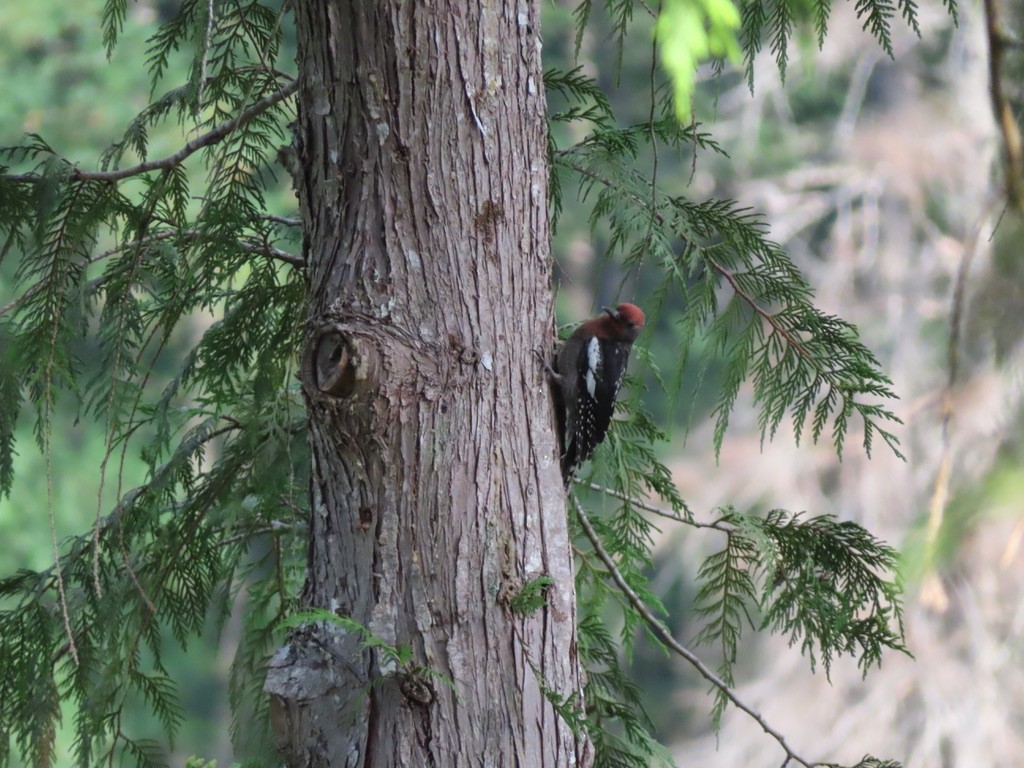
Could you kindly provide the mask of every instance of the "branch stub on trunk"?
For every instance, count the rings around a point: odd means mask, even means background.
[[[309,336],[303,355],[301,379],[306,389],[312,394],[344,399],[375,389],[379,382],[380,363],[377,349],[370,341],[354,333],[352,329],[339,323],[327,323],[316,328]]]

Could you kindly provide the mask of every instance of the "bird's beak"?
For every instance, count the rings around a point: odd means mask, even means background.
[[[621,319],[620,315],[617,310],[613,310],[606,307],[602,307],[602,311],[606,313],[614,320],[618,321]]]

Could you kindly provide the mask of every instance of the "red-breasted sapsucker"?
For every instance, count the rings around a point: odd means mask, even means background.
[[[634,304],[624,303],[580,325],[562,345],[558,352],[554,369],[545,363],[545,369],[555,385],[562,453],[561,468],[566,485],[571,481],[574,470],[591,456],[596,446],[603,441],[610,424],[616,399],[624,378],[632,345],[645,324],[645,313]]]

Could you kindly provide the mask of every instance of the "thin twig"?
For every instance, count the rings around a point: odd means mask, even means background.
[[[700,675],[721,691],[735,706],[756,721],[766,733],[776,740],[785,752],[787,757],[808,768],[814,768],[823,764],[806,760],[789,747],[783,735],[768,724],[761,714],[748,705],[719,677],[688,649],[676,640],[669,630],[657,619],[628,583],[615,564],[576,497],[571,496],[581,526],[599,558],[603,563],[612,579],[634,608],[644,620],[653,634],[672,651],[690,663]]]
[[[239,244],[242,249],[247,252],[266,256],[270,258],[285,262],[298,267],[305,267],[305,262],[303,258],[269,245],[249,242],[240,242]]]
[[[628,503],[633,506],[674,521],[698,528],[708,528],[717,530],[727,533],[733,532],[732,528],[719,521],[708,523],[700,522],[666,509],[654,506],[642,500],[625,495],[611,488],[594,483],[577,483],[596,491]]]
[[[268,214],[263,217],[268,221],[285,226],[294,227],[302,227],[301,219],[284,217]]]
[[[707,263],[727,281],[735,293],[739,296],[781,336],[805,359],[816,364],[815,358],[806,349],[802,343],[798,340],[786,329],[777,322],[774,315],[760,306],[752,296],[739,286],[735,274],[711,258],[706,258]]]
[[[143,162],[128,168],[109,171],[86,171],[69,165],[69,171],[65,180],[73,182],[98,181],[115,182],[155,170],[162,170],[179,165],[198,150],[217,143],[242,126],[295,93],[300,86],[297,80],[284,85],[279,91],[267,96],[242,112],[238,116],[225,121],[208,132],[189,141],[179,150],[173,154],[160,159]],[[42,180],[43,176],[34,172],[22,174],[7,174],[0,177],[4,181],[16,183],[36,183]]]
[[[124,475],[126,458],[129,442],[134,431],[144,423],[135,421],[142,398],[154,369],[150,365],[136,390],[130,414],[125,424],[118,466],[116,498],[121,500],[124,488]],[[125,567],[133,583],[143,600],[152,612],[155,608],[131,565],[124,541],[124,527],[118,526],[118,542]],[[161,326],[158,324],[153,326],[140,348],[136,358],[136,365],[138,365]],[[170,329],[166,328],[152,360],[157,359],[170,337]],[[100,544],[97,539],[96,546]]]
[[[305,527],[300,524],[294,524],[273,520],[267,525],[259,528],[255,528],[238,532],[220,540],[219,545],[225,546],[249,539],[259,535],[274,534],[292,533]]]
[[[300,267],[305,267],[305,262],[303,258],[272,246],[267,242],[259,243],[252,241],[239,241],[238,246],[247,252],[259,254]],[[202,232],[197,229],[182,230],[173,229],[177,225],[171,220],[156,217],[161,221],[173,228],[158,233],[152,237],[153,241],[177,237],[188,239],[202,239]],[[265,219],[273,222],[286,224],[292,226],[302,226],[298,220],[287,219],[268,215]],[[123,245],[112,252],[123,250]],[[109,252],[100,256],[109,255]]]
[[[117,374],[121,359],[122,349],[121,342],[126,312],[117,312],[116,352],[111,366],[110,381],[110,389],[106,406],[105,449],[101,465],[95,519],[93,529],[93,585],[97,600],[103,596],[100,580],[100,549],[99,545],[100,523],[108,462],[113,452],[114,432],[114,405],[117,389]],[[126,283],[130,285],[142,260],[143,246],[146,239],[145,234],[158,198],[154,198],[146,213],[147,219],[144,225],[139,227],[133,242],[134,254]],[[126,566],[131,571],[126,554],[122,545],[122,551]]]
[[[53,368],[64,298],[63,294],[58,294],[48,349],[48,356],[44,371],[44,390],[43,394],[44,406],[42,436],[47,492],[47,504],[59,605],[68,642],[68,646],[75,665],[79,666],[79,655],[73,632],[60,558],[55,515],[54,486],[51,437],[52,433],[52,409],[54,404],[53,383]],[[68,208],[61,221],[60,230],[52,240],[52,249],[59,249],[67,234],[68,220],[80,193],[80,187],[73,190]]]
[[[659,6],[659,11],[655,12],[653,8],[644,0],[640,0],[640,4],[642,7],[648,14],[651,18],[657,21],[660,13],[660,3]]]
[[[649,209],[651,213],[649,220],[645,241],[649,244],[653,230],[657,208],[657,182],[659,167],[659,158],[657,134],[655,130],[656,92],[656,81],[658,41],[657,35],[652,35],[649,78],[650,92],[650,103],[648,121],[649,138],[653,155],[650,188],[650,198]],[[636,269],[636,277],[634,281],[634,293],[639,282],[644,260],[646,249],[641,254]],[[663,0],[659,0],[658,16],[661,12]]]
[[[212,40],[214,24],[215,12],[214,0],[208,0],[207,12],[208,14],[204,47],[201,62],[201,71],[197,102],[200,109],[204,108],[204,95],[208,78],[208,66],[209,56],[212,45]]]
[[[247,252],[262,255],[300,267],[305,267],[304,258],[271,246],[267,243],[259,243],[252,241],[238,241],[238,247]],[[201,240],[203,233],[198,229],[178,230],[162,230],[142,240],[143,245],[177,237],[190,240]],[[121,245],[104,252],[90,260],[90,264],[115,254],[122,252],[135,245],[134,243]]]
[[[37,293],[41,291],[45,284],[41,282],[37,284],[23,294],[14,298],[0,309],[0,317],[2,317],[33,296]]]

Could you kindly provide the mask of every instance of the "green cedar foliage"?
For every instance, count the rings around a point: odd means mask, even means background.
[[[694,642],[719,644],[722,660],[717,674],[731,686],[733,679],[732,668],[737,659],[737,646],[744,624],[789,636],[790,645],[798,644],[814,668],[820,656],[827,675],[836,656],[847,654],[855,658],[865,674],[871,665],[879,665],[884,649],[904,650],[899,584],[885,576],[897,568],[897,553],[857,524],[825,515],[808,519],[776,509],[759,518],[727,508],[713,526],[727,535],[724,547],[705,560],[698,575],[697,613],[705,622]],[[728,699],[717,689],[713,717],[717,724]]]
[[[113,509],[98,509],[94,529],[55,544],[60,557],[48,568],[0,578],[0,766],[15,757],[41,766],[52,763],[63,712],[71,721],[73,764],[163,765],[185,713],[163,659],[169,642],[185,647],[244,603],[244,627],[231,671],[232,741],[244,766],[273,763],[262,684],[266,661],[295,619],[304,564],[306,447],[294,366],[305,314],[302,259],[292,254],[298,222],[271,213],[269,197],[280,193],[272,162],[287,133],[294,82],[278,70],[283,12],[262,3],[184,0],[151,38],[146,65],[152,78],[152,100],[88,172],[34,135],[0,153],[0,260],[13,259],[15,298],[0,309],[0,496],[11,492],[17,422],[32,413],[38,446],[49,457],[57,408],[97,420],[107,435],[100,482],[118,499]],[[635,354],[667,391],[677,397],[688,352],[700,343],[702,377],[714,359],[723,371],[714,411],[716,452],[744,381],[752,385],[763,439],[770,439],[788,413],[798,435],[828,436],[841,452],[852,419],[862,426],[867,451],[878,436],[895,451],[890,384],[852,326],[813,307],[809,286],[755,215],[729,200],[696,201],[660,190],[656,173],[641,170],[640,155],[650,145],[678,155],[722,150],[706,130],[678,123],[670,89],[652,88],[650,120],[620,126],[605,93],[579,70],[550,70],[544,76],[551,102],[551,211],[557,225],[566,189],[578,189],[595,227],[609,234],[609,257],[623,272],[654,281],[646,306],[652,328],[670,296],[683,299],[678,349],[652,351],[641,342]],[[851,654],[866,671],[886,648],[903,650],[898,587],[892,580],[893,552],[858,526],[823,516],[809,518],[778,511],[761,518],[726,510],[709,528],[726,543],[699,571],[700,642],[719,646],[722,678],[729,684],[743,625],[783,634],[827,671],[835,656]],[[568,723],[591,734],[600,768],[671,762],[657,742],[626,664],[640,632],[664,648],[647,620],[610,578],[609,566],[578,537],[579,650],[588,672],[583,699],[541,687]],[[654,494],[666,500],[679,524],[695,521],[651,446],[666,437],[639,404],[640,386],[633,380],[622,413],[591,468],[616,501],[593,525],[623,580],[656,616],[666,614],[649,581],[653,524],[642,500]],[[824,38],[829,0],[742,2],[739,39],[751,78],[753,57],[766,39],[784,72],[788,40],[807,22]],[[857,13],[888,52],[890,20],[897,10],[916,29],[914,3],[860,0]],[[607,2],[619,59],[638,15],[654,13],[645,2]],[[176,156],[150,157],[150,133],[176,121],[191,139]],[[101,22],[108,56],[127,20],[127,0],[107,0]],[[164,741],[141,740],[126,723],[125,714],[141,705],[160,720]],[[511,611],[527,615],[542,606],[546,582],[538,579],[512,599]],[[140,454],[150,470],[143,485],[123,488],[124,456]],[[162,92],[176,56],[191,60],[185,80]],[[575,13],[578,46],[594,9],[584,0]],[[402,649],[382,648],[367,636],[367,648],[411,664]],[[559,125],[579,131],[573,144],[559,144]],[[195,337],[196,318],[217,317]],[[893,766],[866,756],[861,766]],[[655,360],[680,361],[664,373]],[[715,719],[727,700],[719,688]]]
[[[148,58],[155,91],[177,48],[198,45],[189,82],[155,98],[103,154],[98,172],[80,173],[37,135],[0,155],[3,255],[17,258],[16,297],[0,318],[3,362],[0,372],[0,494],[10,491],[14,427],[26,404],[34,412],[37,439],[48,454],[55,407],[76,410],[104,425],[108,437],[101,482],[120,499],[114,509],[98,511],[95,528],[60,544],[59,564],[38,572],[23,571],[0,582],[0,733],[3,761],[13,752],[35,765],[51,764],[63,703],[75,764],[163,765],[184,716],[177,689],[162,660],[169,642],[186,647],[244,602],[243,630],[229,680],[236,756],[259,763],[271,752],[261,680],[266,661],[282,639],[281,619],[295,610],[303,569],[304,491],[308,457],[293,362],[305,315],[303,273],[278,241],[295,243],[290,221],[268,217],[266,193],[275,184],[272,163],[292,115],[285,95],[293,85],[265,63],[275,61],[281,33],[279,13],[259,4],[184,3],[152,39]],[[192,135],[192,157],[168,164],[149,156],[149,131],[176,120]],[[141,705],[155,715],[164,729],[164,743],[140,740],[125,726],[125,714]],[[141,454],[150,474],[139,488],[122,489],[123,458],[128,450]],[[125,3],[109,2],[103,17],[106,41],[112,47],[124,18]],[[217,317],[193,344],[187,336],[211,314]],[[203,144],[197,139],[212,132],[219,139]]]

